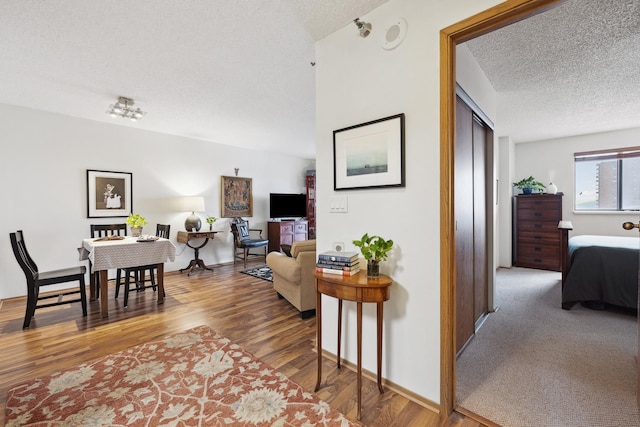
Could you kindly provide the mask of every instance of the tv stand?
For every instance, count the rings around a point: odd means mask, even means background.
[[[308,220],[290,220],[280,219],[276,221],[268,221],[268,252],[281,252],[281,245],[285,244],[290,245],[295,241],[301,241],[308,240]]]

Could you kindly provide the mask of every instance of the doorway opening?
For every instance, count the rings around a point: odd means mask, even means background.
[[[500,4],[442,30],[440,34],[440,110],[441,122],[440,163],[441,201],[440,205],[441,231],[441,288],[441,367],[440,408],[442,417],[447,418],[455,409],[456,315],[456,259],[454,198],[455,194],[455,121],[456,92],[455,61],[456,45],[503,27],[515,22],[543,12],[561,3],[562,0],[515,0]]]

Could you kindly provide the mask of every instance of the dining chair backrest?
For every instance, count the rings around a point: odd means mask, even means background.
[[[157,224],[156,231],[156,236],[159,237],[169,239],[170,233],[170,225],[168,224]]]
[[[94,238],[105,237],[114,235],[123,236],[127,236],[127,228],[125,223],[121,224],[91,224],[91,237]]]
[[[154,264],[151,265],[147,265],[124,269],[124,283],[125,287],[124,306],[128,307],[128,298],[129,292],[134,291],[140,292],[140,291],[151,287],[156,292],[156,287],[155,270],[158,265]],[[170,225],[161,224],[157,224],[156,229],[156,236],[159,237],[169,239],[170,231]],[[117,299],[120,292],[121,283],[118,279],[117,281],[115,294]],[[135,286],[131,288],[130,284],[132,277],[135,283]],[[149,279],[147,279],[145,271],[149,271]],[[145,286],[145,282],[150,282],[150,285]]]
[[[24,241],[22,230],[19,230],[14,233],[10,233],[10,239],[14,254],[29,283],[33,282],[38,273],[38,267],[29,254]]]
[[[27,283],[27,301],[23,329],[29,328],[36,309],[54,306],[64,305],[75,302],[81,302],[82,306],[83,316],[87,316],[87,310],[85,284],[86,267],[80,266],[40,272],[36,264],[28,253],[24,239],[22,230],[10,233],[10,240],[15,257],[25,275]],[[40,287],[78,281],[78,289],[66,288],[55,293],[48,292],[44,294],[40,294]],[[78,298],[70,299],[66,296],[80,294]],[[52,301],[56,301],[38,305],[38,301]]]

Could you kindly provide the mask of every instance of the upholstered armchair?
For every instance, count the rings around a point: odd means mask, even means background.
[[[234,237],[234,265],[237,260],[242,260],[246,269],[246,263],[249,258],[261,257],[266,259],[268,240],[263,238],[262,237],[262,229],[250,229],[248,221],[239,221],[231,224],[231,231]],[[252,249],[260,250],[260,252],[251,252]],[[255,232],[256,236],[251,237],[251,232]]]
[[[316,261],[316,240],[310,240],[292,242],[290,256],[279,252],[270,252],[267,256],[266,261],[273,273],[273,286],[279,297],[284,298],[300,311],[302,319],[307,318],[315,314],[315,305],[316,299],[315,295],[314,276]]]

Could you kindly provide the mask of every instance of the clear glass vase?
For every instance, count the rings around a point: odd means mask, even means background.
[[[374,261],[371,260],[367,261],[367,277],[379,277],[380,275],[379,265],[379,261]]]

